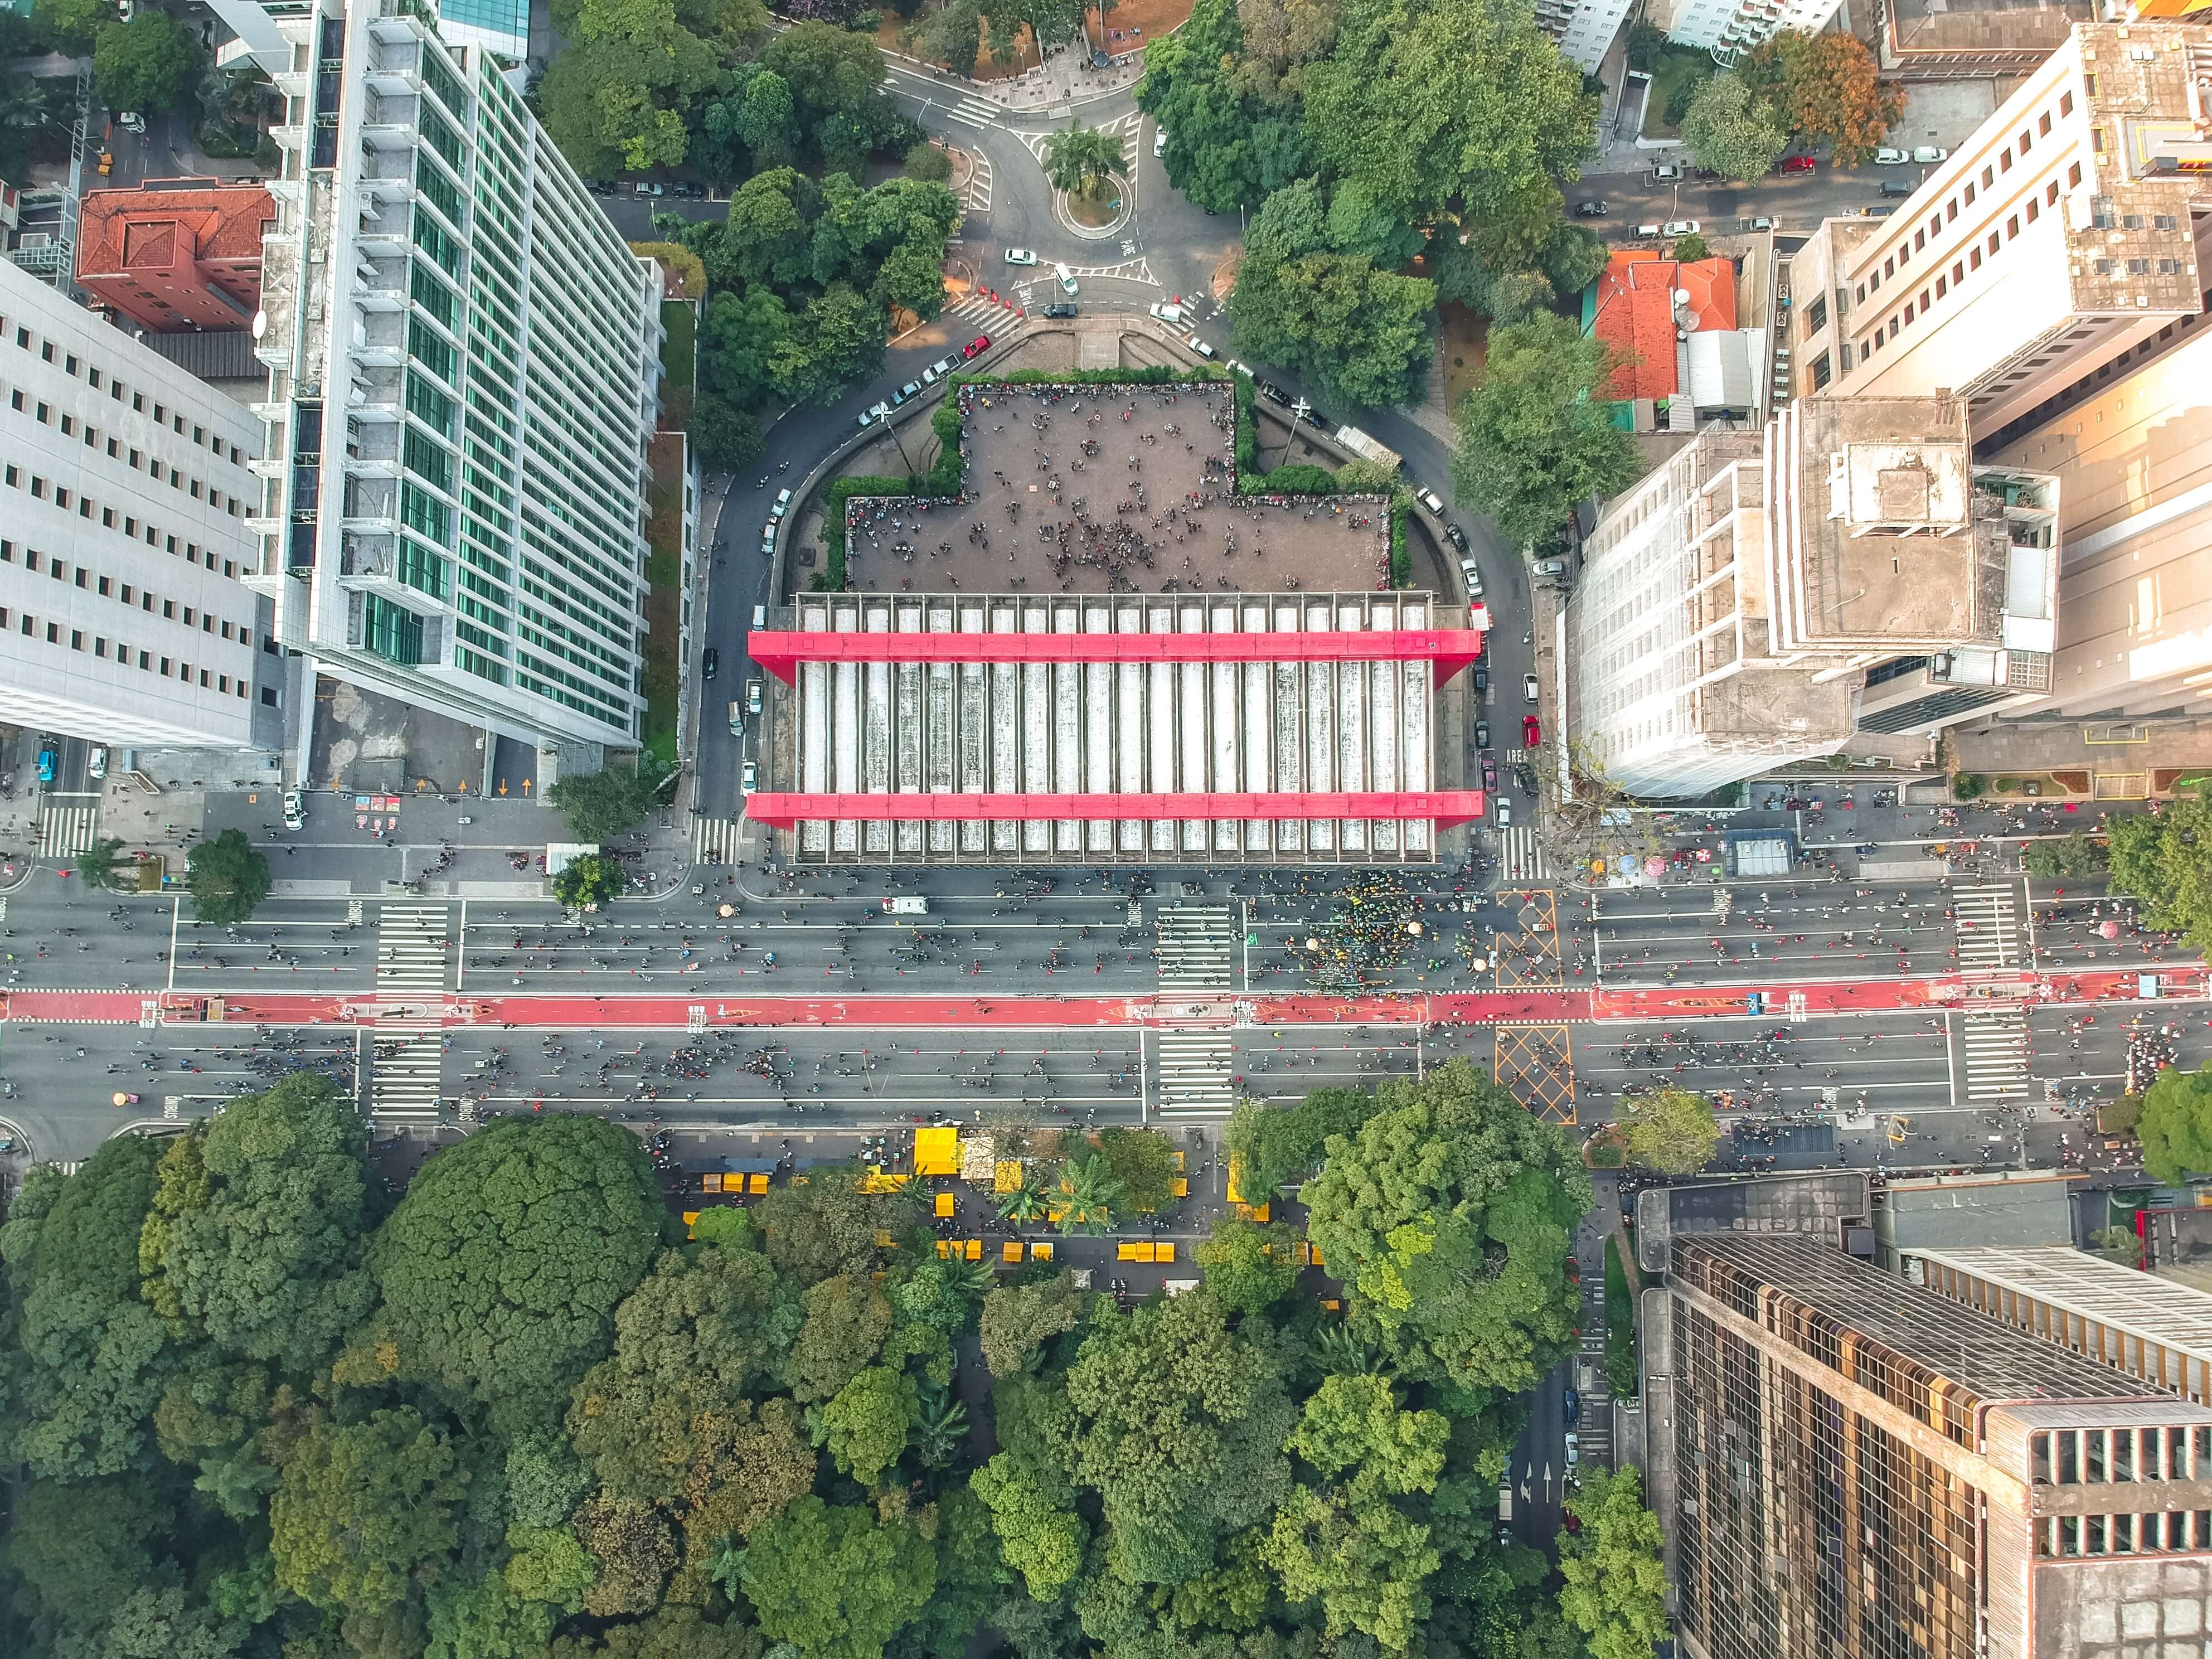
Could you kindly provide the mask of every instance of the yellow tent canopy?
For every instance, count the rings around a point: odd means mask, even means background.
[[[918,1128],[915,1135],[915,1173],[920,1176],[957,1176],[962,1169],[958,1131],[953,1127]]]

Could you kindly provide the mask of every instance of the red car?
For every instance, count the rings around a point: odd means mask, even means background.
[[[986,335],[978,337],[963,349],[963,357],[970,359],[988,348],[991,343],[990,337]]]
[[[1779,164],[1778,172],[1785,175],[1813,173],[1816,167],[1815,158],[1809,155],[1793,155],[1784,159]]]
[[[1541,732],[1540,720],[1535,714],[1528,714],[1523,716],[1523,747],[1534,748],[1540,746],[1541,742]]]

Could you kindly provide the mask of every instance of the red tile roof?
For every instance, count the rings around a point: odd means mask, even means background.
[[[199,261],[259,261],[264,222],[274,218],[273,199],[266,188],[257,183],[227,185],[195,180],[149,180],[137,188],[94,190],[84,196],[81,216],[78,270],[80,276],[116,274],[142,264],[167,269],[181,252]],[[157,224],[186,238],[180,250],[168,238],[151,234]]]
[[[1679,288],[1690,295],[1691,331],[1736,328],[1735,271],[1731,261],[1717,257],[1686,264],[1662,257],[1654,250],[1630,249],[1616,252],[1597,281],[1594,328],[1597,337],[1626,360],[1612,378],[1612,396],[1618,400],[1670,398],[1677,390],[1673,292]]]

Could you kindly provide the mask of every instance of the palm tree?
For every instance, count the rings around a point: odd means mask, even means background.
[[[1044,166],[1048,179],[1054,188],[1071,194],[1098,194],[1108,179],[1122,170],[1121,141],[1115,135],[1096,129],[1071,126],[1068,130],[1050,134],[1046,140]]]
[[[76,864],[79,878],[88,888],[107,888],[112,883],[118,854],[124,844],[120,839],[108,839],[94,842],[78,855]]]
[[[964,1403],[951,1396],[947,1389],[931,1384],[923,1386],[915,1403],[909,1438],[921,1462],[927,1468],[944,1468],[957,1455],[960,1441],[967,1430],[968,1414]]]
[[[1016,1188],[998,1196],[997,1207],[1000,1217],[1019,1226],[1029,1224],[1045,1214],[1048,1207],[1042,1181],[1034,1170],[1025,1170],[1020,1184]]]
[[[1380,1375],[1387,1370],[1381,1355],[1342,1323],[1328,1326],[1320,1332],[1314,1346],[1314,1362],[1323,1375]]]
[[[1070,1160],[1060,1182],[1059,1201],[1063,1207],[1060,1225],[1063,1235],[1084,1234],[1096,1236],[1105,1234],[1113,1225],[1113,1207],[1122,1197],[1123,1185],[1114,1176],[1103,1155],[1093,1152],[1079,1160]]]

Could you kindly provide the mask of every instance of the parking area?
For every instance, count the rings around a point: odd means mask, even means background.
[[[848,504],[847,565],[853,586],[864,591],[1083,592],[1347,591],[1388,585],[1388,507],[1380,497],[1243,497],[1234,495],[1234,406],[1227,386],[970,386],[959,390],[965,416],[966,500],[855,500]]]

